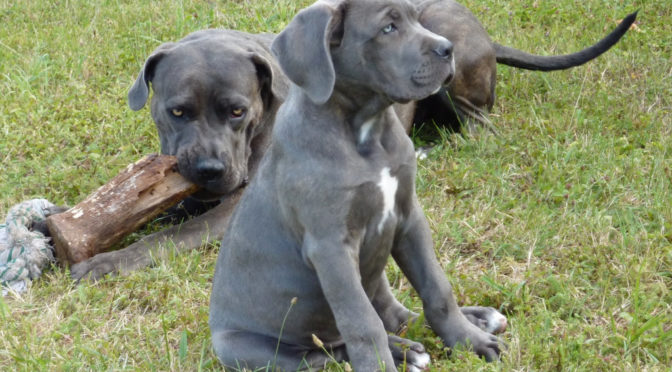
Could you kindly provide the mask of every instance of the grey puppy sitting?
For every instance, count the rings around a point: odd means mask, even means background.
[[[499,340],[470,323],[458,308],[450,285],[434,254],[430,230],[415,194],[415,151],[391,104],[421,99],[438,90],[454,72],[451,42],[421,27],[415,6],[407,0],[322,0],[301,11],[271,45],[284,72],[294,84],[278,112],[270,146],[255,176],[233,214],[218,257],[211,298],[210,319],[213,346],[220,361],[227,366],[257,368],[271,365],[285,370],[323,366],[329,359],[349,360],[357,371],[396,370],[395,365],[405,361],[409,370],[425,369],[430,358],[421,344],[385,333],[390,314],[409,315],[392,296],[383,270],[391,254],[422,299],[427,322],[448,347],[466,343],[489,361],[499,359]],[[330,351],[331,357],[313,342],[317,339]],[[293,298],[298,300],[288,311]]]

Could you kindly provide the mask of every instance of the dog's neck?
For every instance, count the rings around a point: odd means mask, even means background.
[[[349,127],[353,135],[353,139],[358,147],[366,147],[367,144],[378,140],[387,122],[384,118],[385,111],[391,107],[393,103],[390,99],[378,93],[365,88],[361,89],[354,88],[350,85],[346,86],[341,86],[337,83],[330,99],[326,104],[339,110],[345,122]]]

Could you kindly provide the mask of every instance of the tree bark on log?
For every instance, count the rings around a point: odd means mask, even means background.
[[[63,266],[80,262],[108,249],[128,234],[134,231],[168,208],[197,190],[197,186],[183,178],[176,170],[177,161],[174,156],[151,154],[128,166],[115,177],[75,206],[65,212],[47,217],[47,224],[53,240],[57,257]]]

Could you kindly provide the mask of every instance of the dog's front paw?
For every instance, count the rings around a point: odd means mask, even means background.
[[[153,260],[148,248],[148,244],[141,240],[123,249],[108,252],[100,253],[82,262],[72,265],[70,269],[72,278],[78,281],[82,279],[93,280],[97,280],[108,274],[126,274],[134,270],[148,266],[152,264]]]
[[[79,281],[83,279],[86,280],[91,280],[95,281],[100,279],[107,274],[116,273],[117,271],[117,261],[113,254],[115,252],[107,252],[98,254],[84,261],[75,264],[70,267],[70,273],[73,280]]]
[[[388,341],[390,349],[396,365],[400,371],[404,370],[401,366],[405,366],[405,371],[410,372],[418,372],[427,370],[430,362],[430,356],[425,350],[422,344],[393,335],[388,335]]]
[[[491,307],[471,306],[467,306],[465,307],[461,307],[460,309],[464,316],[472,323],[484,331],[493,334],[498,334],[504,332],[507,326],[507,320],[505,316],[495,309]]]
[[[441,335],[445,345],[452,349],[459,345],[469,348],[479,356],[485,358],[486,361],[490,362],[498,360],[501,352],[500,341],[498,337],[484,331],[479,328],[470,322],[461,314],[457,314],[449,319],[445,325],[444,331]]]

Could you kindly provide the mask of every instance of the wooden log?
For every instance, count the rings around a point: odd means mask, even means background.
[[[183,178],[176,170],[176,158],[172,156],[152,154],[128,166],[115,177],[75,206],[65,212],[47,217],[47,224],[53,240],[57,257],[63,266],[80,262],[108,249],[127,235],[149,221],[163,211],[197,190],[197,186]]]

